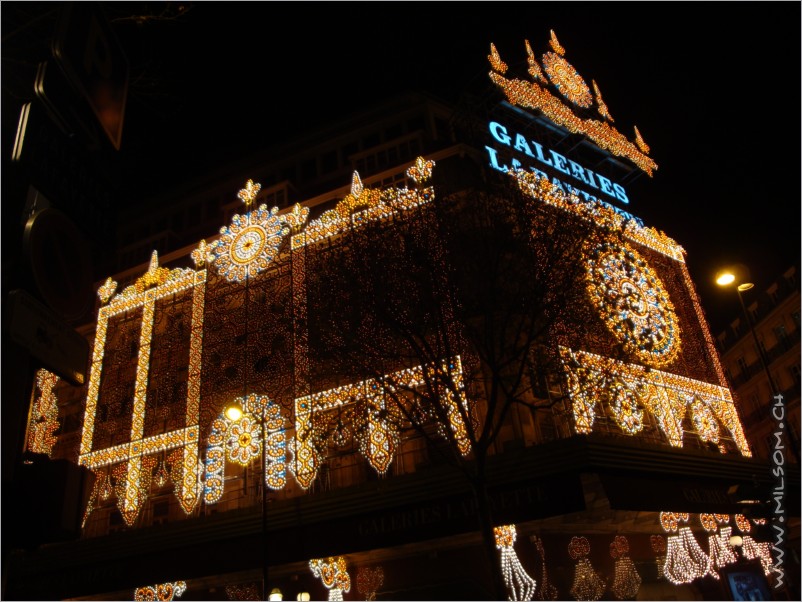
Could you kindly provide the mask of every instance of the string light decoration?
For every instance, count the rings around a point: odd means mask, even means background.
[[[609,122],[615,122],[611,115],[607,106],[604,102],[599,88],[595,80],[592,80],[592,84],[597,105],[597,109],[599,114]],[[643,151],[648,153],[648,151]]]
[[[423,366],[402,370],[385,376],[381,382],[371,379],[301,397],[295,400],[295,428],[296,434],[294,468],[295,479],[306,490],[316,478],[318,468],[323,458],[314,444],[312,417],[314,412],[337,410],[361,400],[368,400],[375,411],[368,411],[368,436],[360,446],[360,451],[379,474],[384,474],[389,467],[397,446],[397,435],[388,421],[383,416],[385,387],[407,388],[424,385],[427,381]],[[448,391],[443,394],[442,400],[448,411],[449,423],[461,454],[466,456],[470,449],[470,443],[452,392]],[[462,390],[462,364],[458,356],[441,367]],[[463,394],[459,402],[464,406],[468,403]]]
[[[622,232],[624,238],[640,244],[684,264],[684,249],[669,236],[651,227],[645,227],[636,219],[627,219],[612,207],[597,201],[589,202],[585,201],[575,193],[567,193],[547,177],[533,172],[520,169],[510,169],[508,174],[515,179],[520,190],[532,198],[573,214],[609,230]]]
[[[159,601],[164,602],[171,601],[182,596],[187,589],[187,585],[185,581],[177,581],[175,582],[168,582],[151,586],[145,586],[137,588],[134,593],[134,601]]]
[[[292,235],[291,240],[293,331],[295,336],[293,351],[295,372],[295,397],[302,397],[310,394],[310,370],[308,352],[306,248],[367,222],[385,220],[421,206],[434,200],[435,196],[433,187],[420,187],[414,190],[406,187],[384,190],[378,196],[369,192],[365,198],[368,206],[352,216],[345,210],[336,210],[309,222],[304,230]],[[407,170],[407,175],[418,187],[430,178],[434,162],[418,157],[414,165]],[[356,183],[358,175],[355,171],[356,177],[352,177],[351,197],[358,198],[366,193]],[[354,202],[347,197],[338,203],[351,208]],[[341,215],[350,215],[346,219]]]
[[[43,368],[36,371],[35,381],[36,385],[32,397],[28,425],[26,445],[30,452],[45,454],[50,457],[54,446],[57,441],[56,431],[59,429],[57,397],[54,388],[58,382],[59,377]]]
[[[689,583],[698,578],[703,577],[709,572],[710,558],[702,550],[688,526],[680,526],[680,522],[687,522],[689,518],[689,513],[660,512],[660,523],[664,530],[669,533],[679,532],[677,535],[669,535],[667,543],[667,552],[663,570],[663,574],[668,580],[676,585],[684,583]]]
[[[364,596],[366,601],[371,601],[376,600],[376,594],[384,583],[384,571],[380,565],[375,567],[364,567],[360,568],[357,574],[357,590]]]
[[[543,67],[551,82],[564,97],[574,104],[582,108],[589,108],[592,104],[593,99],[589,87],[571,64],[561,56],[555,53],[548,52],[543,55],[542,60]]]
[[[533,535],[529,538],[535,545],[541,560],[541,578],[536,591],[536,600],[550,601],[557,600],[559,596],[557,588],[549,581],[547,572],[544,548],[542,538]]]
[[[546,78],[534,54],[529,41],[525,39],[525,46],[527,54],[528,72],[530,76],[533,80],[546,83]],[[495,47],[491,45],[491,47],[495,52]],[[494,56],[498,56],[497,51],[496,51]],[[506,73],[506,68],[502,71]]]
[[[619,535],[614,538],[610,545],[610,555],[615,560],[613,584],[609,587],[618,599],[631,599],[636,597],[642,581],[637,569],[629,556],[629,542],[625,536]]]
[[[172,270],[159,266],[158,253],[154,251],[147,271],[117,295],[117,283],[110,278],[97,290],[101,305],[98,311],[78,461],[94,472],[103,467],[112,467],[124,519],[129,526],[135,521],[153,478],[152,469],[143,470],[144,458],[171,452],[170,477],[176,485],[174,492],[186,514],[192,512],[201,497],[203,467],[198,457],[203,329],[207,276],[206,266],[213,265],[224,279],[236,282],[270,267],[282,236],[290,234],[293,323],[297,334],[293,352],[298,375],[297,398],[309,394],[305,294],[305,266],[303,248],[370,221],[387,219],[434,200],[434,189],[424,185],[431,177],[435,162],[418,157],[406,173],[417,188],[395,188],[379,192],[366,189],[355,171],[351,198],[343,199],[336,214],[307,224],[309,209],[296,204],[290,212],[279,215],[263,207],[251,210],[261,185],[249,180],[239,194],[249,213],[238,217],[212,244],[202,240],[191,255],[198,270],[180,268]],[[155,435],[145,435],[151,360],[157,304],[183,296],[190,296],[191,316],[186,374],[186,405],[183,419],[174,420],[185,426]],[[101,386],[108,333],[117,333],[117,323],[136,315],[141,313],[136,370],[134,378],[130,436],[114,432],[114,436],[129,441],[104,447],[94,445],[96,417],[101,399]],[[267,406],[264,447],[267,484],[274,489],[285,487],[288,464],[284,424]],[[220,468],[225,461],[225,444],[222,456],[214,443],[208,448],[204,497],[209,503],[223,492]],[[369,454],[380,470],[392,457],[393,435],[386,431],[386,443],[379,423],[366,442]],[[467,453],[467,440],[462,429],[457,436],[462,452]],[[452,410],[452,428],[460,429],[456,405]],[[85,518],[91,514],[98,495],[90,497]],[[157,487],[165,481],[161,468],[156,475]],[[212,427],[211,441],[216,436]],[[251,443],[256,431],[251,430]]]
[[[650,535],[650,545],[655,554],[657,571],[657,579],[664,579],[664,570],[666,547],[666,543],[665,538],[661,535]]]
[[[591,564],[587,557],[590,552],[590,544],[586,537],[573,536],[568,548],[571,558],[577,561],[574,572],[573,582],[570,592],[576,600],[591,601],[599,600],[603,594],[606,586]]]
[[[683,419],[692,402],[703,403],[715,419],[729,431],[741,454],[749,458],[751,454],[730,393],[726,388],[655,369],[647,369],[637,364],[629,364],[595,354],[560,347],[561,360],[566,371],[569,396],[571,400],[576,432],[583,434],[593,431],[597,403],[601,398],[610,399],[610,377],[621,388],[626,388],[633,393],[639,404],[654,416],[662,433],[666,436],[670,445],[681,448],[683,444]],[[619,410],[624,406],[611,405],[610,409],[619,424],[626,424],[628,417]]]
[[[537,583],[523,568],[514,549],[514,545],[517,538],[517,531],[515,525],[510,525],[494,527],[495,545],[500,551],[500,560],[504,581],[509,594],[509,601],[524,601],[531,600],[535,592]]]
[[[310,568],[314,576],[320,578],[325,586],[329,591],[328,601],[343,601],[343,592],[350,592],[351,583],[347,568],[346,562],[344,556],[337,556],[310,560]]]
[[[658,166],[648,155],[648,147],[639,147],[604,120],[579,117],[570,107],[549,91],[544,81],[536,77],[530,82],[521,79],[504,77],[508,67],[501,58],[495,46],[491,42],[491,53],[488,58],[492,69],[489,73],[490,80],[501,89],[510,103],[525,108],[538,110],[555,123],[566,128],[572,133],[583,134],[599,146],[617,156],[627,158],[651,177]],[[581,108],[592,107],[592,96],[584,81],[569,62],[564,59],[565,50],[556,40],[553,30],[550,44],[554,53],[548,52],[541,57],[541,61],[555,89],[564,97]],[[533,70],[532,64],[535,60],[533,54],[528,60],[530,76]]]
[[[198,433],[203,324],[206,272],[180,268],[169,270],[159,267],[157,254],[154,250],[147,272],[117,295],[109,298],[107,304],[99,307],[78,463],[92,469],[115,464],[114,474],[123,490],[118,499],[123,517],[129,527],[133,524],[147,495],[145,484],[150,482],[151,470],[143,470],[143,463],[149,456],[178,448],[182,450],[182,481],[175,491],[183,510],[189,515],[199,501]],[[187,396],[185,410],[185,427],[149,437],[144,436],[144,430],[154,318],[157,301],[186,292],[191,294],[191,319],[187,376]],[[139,308],[142,312],[134,390],[131,430],[129,442],[103,449],[93,449],[95,418],[100,400],[100,386],[109,321]]]
[[[663,284],[652,268],[632,247],[625,243],[618,245],[604,243],[586,251],[587,270],[586,274],[587,292],[592,304],[597,310],[610,331],[623,346],[625,351],[647,365],[654,367],[662,367],[672,363],[679,354],[681,344],[679,327],[674,309]]]
[[[695,396],[689,406],[690,411],[693,424],[701,440],[718,444],[719,441],[719,425],[708,405],[703,402],[698,396]]]
[[[228,459],[242,466],[247,466],[254,458],[259,457],[262,448],[261,435],[261,424],[255,421],[252,416],[244,415],[230,426],[227,432],[226,446]]]

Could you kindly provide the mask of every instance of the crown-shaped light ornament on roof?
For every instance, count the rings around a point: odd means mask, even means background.
[[[532,81],[506,76],[509,67],[502,59],[495,45],[491,43],[488,59],[492,69],[489,74],[490,79],[502,90],[510,103],[528,109],[538,110],[556,124],[564,127],[573,133],[582,134],[601,148],[615,155],[629,160],[651,177],[658,166],[648,155],[649,149],[636,127],[634,142],[628,139],[611,125],[614,121],[607,106],[603,100],[598,85],[592,80],[593,92],[583,78],[565,58],[566,50],[558,41],[555,32],[551,31],[549,43],[551,50],[543,54],[539,64],[528,40],[524,40],[527,55],[528,73]],[[594,109],[598,117],[586,116]]]

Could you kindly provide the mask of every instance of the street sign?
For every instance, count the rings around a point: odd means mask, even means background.
[[[53,54],[73,85],[87,100],[115,149],[119,150],[121,141],[129,75],[129,67],[125,53],[99,2],[68,2],[53,44]]]
[[[89,353],[89,345],[86,339],[69,326],[52,311],[23,290],[18,289],[10,292],[8,296],[9,302],[7,325],[8,334],[11,340],[28,350],[47,369],[71,383],[79,386],[85,383]]]

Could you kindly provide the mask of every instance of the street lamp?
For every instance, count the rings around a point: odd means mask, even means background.
[[[263,473],[261,480],[262,498],[261,510],[262,516],[262,562],[263,592],[267,593],[267,576],[268,576],[266,547],[267,507],[266,463],[266,418],[263,410],[261,418],[262,446],[264,446],[262,451]],[[242,418],[243,412],[241,407],[236,404],[232,404],[225,409],[224,413],[227,418],[233,422],[237,422]],[[269,596],[264,596],[270,600],[279,600],[283,599],[282,597],[274,597],[278,591],[278,596],[282,595],[280,590],[274,589]]]

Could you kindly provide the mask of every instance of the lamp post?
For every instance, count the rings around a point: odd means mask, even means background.
[[[766,356],[764,350],[759,341],[756,333],[754,324],[749,313],[746,308],[743,298],[743,292],[750,290],[755,286],[752,282],[744,282],[736,283],[736,289],[739,301],[756,348],[759,359],[768,381],[772,396],[781,394],[771,374]],[[736,282],[736,276],[734,271],[726,270],[719,273],[716,278],[716,282],[719,286],[726,287]]]
[[[262,538],[262,570],[264,598],[272,600],[283,598],[273,598],[276,591],[281,595],[279,590],[275,590],[268,595],[267,590],[267,575],[268,577],[266,546],[267,512],[267,493],[266,472],[267,468],[266,463],[267,456],[266,449],[266,417],[263,409],[261,419],[261,428],[263,452],[262,456],[263,468],[263,474],[261,480],[262,495],[261,512],[262,526],[261,530]],[[243,413],[241,408],[237,405],[230,405],[225,410],[225,416],[233,422],[239,421],[242,417]]]

